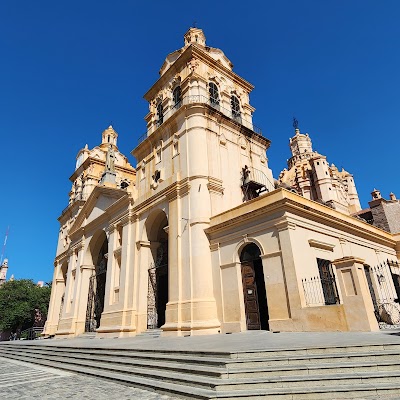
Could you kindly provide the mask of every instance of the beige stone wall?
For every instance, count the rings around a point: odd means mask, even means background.
[[[213,218],[207,232],[210,238],[213,260],[215,286],[220,288],[217,296],[220,301],[219,315],[222,319],[222,331],[239,331],[246,330],[239,257],[241,250],[246,243],[255,243],[261,249],[271,328],[277,330],[357,330],[357,326],[348,326],[349,315],[342,304],[325,306],[320,302],[311,303],[307,301],[301,280],[319,276],[317,257],[334,262],[345,257],[357,257],[363,260],[363,264],[376,265],[385,258],[396,259],[395,242],[391,236],[356,220],[281,189]],[[368,288],[363,270],[359,278],[363,287]],[[348,295],[342,292],[343,288],[338,284],[339,297],[343,300]],[[373,314],[371,299],[368,304],[369,312]],[[366,330],[365,326],[359,326],[360,330]]]

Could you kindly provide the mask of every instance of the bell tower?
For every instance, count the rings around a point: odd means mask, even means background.
[[[200,28],[191,28],[184,34],[184,46],[168,55],[160,70],[160,77],[144,96],[149,104],[149,113],[145,116],[147,130],[132,153],[136,159],[138,199],[145,199],[154,206],[168,211],[168,233],[169,282],[166,324],[162,327],[164,333],[182,335],[185,330],[195,334],[218,332],[220,326],[215,299],[209,242],[205,232],[212,216],[239,205],[249,199],[246,195],[250,182],[256,181],[254,197],[273,189],[273,179],[266,155],[270,142],[253,123],[254,108],[249,104],[249,96],[254,87],[233,71],[233,64],[220,49],[206,46],[206,37]],[[246,180],[241,174],[246,170]]]
[[[4,284],[6,282],[6,278],[8,269],[8,259],[4,259],[4,260],[1,266],[0,267],[0,285]]]

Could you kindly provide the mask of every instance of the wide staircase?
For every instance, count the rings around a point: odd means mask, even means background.
[[[48,346],[41,341],[33,342],[9,342],[0,344],[0,356],[103,378],[126,384],[155,390],[175,397],[205,399],[343,399],[377,399],[400,398],[400,344],[387,344],[335,346],[320,348],[315,347],[291,349],[235,352],[222,352],[200,351],[119,349],[112,347],[69,346],[64,343],[59,345],[55,341]]]

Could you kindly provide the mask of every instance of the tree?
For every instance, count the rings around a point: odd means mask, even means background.
[[[46,319],[51,290],[49,286],[41,287],[37,286],[32,280],[23,279],[5,282],[0,288],[0,331],[10,331],[14,332],[29,328],[35,324],[44,322]]]

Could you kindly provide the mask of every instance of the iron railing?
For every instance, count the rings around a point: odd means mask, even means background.
[[[200,103],[198,104],[205,104],[209,106],[213,109],[220,113],[229,118],[236,123],[262,136],[261,128],[258,127],[251,122],[246,120],[240,115],[236,112],[232,112],[232,109],[227,109],[221,106],[219,102],[213,102],[207,97],[200,95],[192,95],[183,97],[181,101],[166,111],[161,118],[156,121],[156,126],[157,128],[164,123],[180,108],[184,105]],[[142,143],[151,133],[146,131],[138,140],[138,144]]]
[[[274,190],[274,184],[267,176],[264,172],[255,168],[246,166],[242,170],[242,184],[243,186],[247,185],[252,182],[254,182],[258,183],[263,186],[268,190],[266,191],[270,191]]]
[[[309,278],[302,278],[302,284],[304,293],[307,306],[313,306],[330,305],[339,304],[340,301],[337,289],[335,277],[331,276],[326,278],[316,276]]]
[[[30,340],[34,340],[38,338],[40,336],[44,329],[44,327],[32,327],[22,331],[21,332],[19,336],[20,339]]]
[[[375,314],[378,321],[390,325],[395,325],[400,323],[400,307],[399,303],[400,295],[400,264],[396,261],[387,260],[374,267],[365,267],[366,275],[371,296],[375,311]]]

